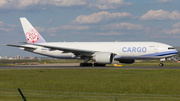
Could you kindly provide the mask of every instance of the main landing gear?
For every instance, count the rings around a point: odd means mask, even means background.
[[[163,67],[164,66],[163,61],[167,60],[164,58],[163,58],[159,60],[162,62],[158,65],[161,67]]]
[[[85,57],[84,59],[84,63],[80,63],[80,67],[92,67],[94,64],[94,67],[105,67],[107,65],[105,64],[101,64],[97,63],[91,64],[93,63],[86,63],[91,59],[89,57]]]
[[[92,67],[93,65],[92,63],[80,63],[80,67]],[[107,65],[105,64],[101,64],[95,63],[94,62],[94,67],[105,67]]]
[[[107,64],[102,64],[94,63],[94,67],[105,67],[106,65]]]
[[[80,63],[80,67],[92,67],[93,64],[91,63]]]

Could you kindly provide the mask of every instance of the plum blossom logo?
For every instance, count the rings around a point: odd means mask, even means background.
[[[39,38],[39,33],[34,29],[33,28],[28,31],[30,32],[26,32],[26,37],[29,43],[33,43],[38,41],[39,40],[38,36]]]

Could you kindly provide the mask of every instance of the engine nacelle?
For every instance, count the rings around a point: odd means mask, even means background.
[[[135,62],[135,60],[133,59],[121,59],[117,61],[121,62],[119,63],[131,64]]]
[[[105,52],[96,52],[93,57],[93,61],[94,59],[97,63],[104,64],[109,64],[113,63],[114,59],[114,57],[113,53]]]

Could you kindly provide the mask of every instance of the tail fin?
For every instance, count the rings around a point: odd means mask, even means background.
[[[24,33],[26,37],[27,43],[46,43],[46,42],[43,38],[36,30],[30,23],[26,18],[20,18],[21,23],[24,31]]]

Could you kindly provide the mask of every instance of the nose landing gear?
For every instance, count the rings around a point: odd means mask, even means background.
[[[159,60],[162,62],[158,65],[161,67],[163,67],[164,66],[163,61],[167,60],[164,58],[163,58]]]
[[[165,65],[162,63],[160,63],[159,66],[162,67]]]

